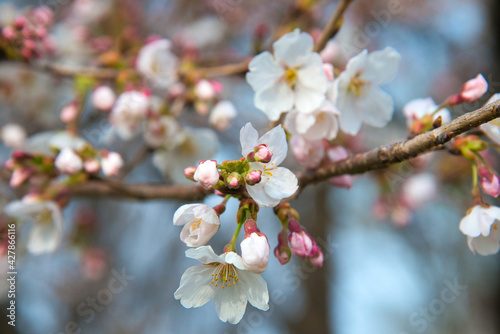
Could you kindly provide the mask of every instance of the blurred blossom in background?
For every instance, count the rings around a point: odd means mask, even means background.
[[[294,204],[310,234],[316,236],[326,258],[323,269],[313,269],[295,258],[283,268],[273,256],[263,277],[270,288],[270,310],[264,313],[249,306],[243,320],[236,326],[220,322],[213,306],[186,310],[173,298],[181,275],[194,261],[184,257],[184,247],[171,220],[176,209],[185,202],[178,201],[95,198],[75,198],[64,211],[63,244],[55,253],[43,255],[21,254],[21,243],[29,233],[29,227],[18,230],[17,323],[15,328],[0,320],[0,333],[138,333],[192,333],[204,331],[227,333],[328,333],[349,334],[468,333],[500,334],[500,289],[498,256],[484,257],[471,255],[457,226],[469,201],[466,181],[457,170],[469,167],[451,157],[435,154],[426,161],[404,163],[382,171],[356,177],[351,190],[320,185],[308,188]],[[366,48],[371,51],[391,46],[403,56],[397,79],[383,87],[395,98],[396,110],[392,122],[384,129],[365,127],[352,150],[357,152],[406,138],[404,105],[411,100],[430,96],[439,102],[459,90],[464,82],[482,72],[489,83],[489,92],[479,103],[451,108],[453,117],[481,106],[492,93],[500,92],[500,23],[500,6],[497,1],[447,0],[357,0],[351,5],[340,32],[321,54],[335,60],[334,67],[344,68],[347,60]],[[192,50],[193,58],[202,53],[206,65],[234,63],[252,53],[257,27],[279,34],[294,30],[293,22],[287,31],[276,31],[286,18],[311,32],[319,31],[338,2],[317,1],[310,17],[293,17],[303,1],[169,0],[1,1],[0,6],[0,26],[12,20],[28,6],[47,5],[54,13],[50,37],[55,46],[57,63],[75,66],[87,65],[100,53],[98,66],[114,63],[114,47],[131,54],[139,49],[139,35],[170,39],[173,50]],[[0,67],[0,124],[22,124],[28,135],[63,127],[58,112],[73,99],[73,80],[54,77],[44,71],[34,71],[20,63],[1,62]],[[219,152],[213,157],[219,161],[240,157],[239,129],[249,121],[258,129],[266,128],[267,117],[253,105],[253,93],[243,76],[218,78],[225,87],[222,98],[230,100],[232,126],[218,132]],[[125,143],[111,127],[103,111],[98,111],[89,99],[83,114],[82,137],[96,146],[120,153],[128,161],[141,146],[139,137]],[[163,182],[170,177],[154,168],[154,158],[148,158],[126,177],[127,182]],[[280,229],[272,209],[262,209],[259,214],[261,232],[274,236]],[[4,311],[8,307],[4,263],[0,263],[0,306]],[[230,229],[222,229],[212,239],[213,248],[222,249],[231,235]],[[417,182],[423,186],[415,190],[411,175],[423,173],[422,165],[433,173],[435,179]],[[234,225],[237,204],[231,200],[220,225]],[[15,191],[1,183],[0,202],[2,206],[17,197]],[[193,126],[209,126],[185,114],[180,121]],[[10,149],[1,144],[0,160],[3,164],[10,157]],[[405,203],[396,202],[390,195],[401,192],[407,195]],[[170,95],[178,90],[169,80],[162,81],[162,88],[168,87]],[[211,207],[221,202],[213,194],[203,202]],[[274,40],[271,34],[264,34],[262,51]],[[210,98],[212,92],[199,85],[197,93]],[[153,92],[160,88],[152,79],[148,88]],[[200,115],[205,111],[202,101],[196,107]]]

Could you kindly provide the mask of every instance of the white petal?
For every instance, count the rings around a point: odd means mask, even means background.
[[[227,321],[233,324],[238,323],[242,318],[245,312],[247,301],[246,295],[238,283],[236,285],[223,289],[218,289],[214,297],[214,301],[216,308],[217,313],[221,321],[225,322]]]
[[[255,146],[257,146],[258,134],[257,130],[253,127],[251,123],[249,121],[240,131],[240,141],[242,149],[242,156],[245,157],[251,152],[253,151]]]
[[[500,144],[500,127],[496,124],[492,122],[488,122],[490,123],[482,124],[479,128],[485,133],[487,137],[497,144]]]
[[[286,198],[294,194],[298,187],[298,181],[294,173],[292,173],[288,168],[279,167],[272,171],[272,176],[270,176],[265,185],[265,189],[267,194],[272,198],[281,199]]]
[[[263,183],[261,180],[261,182],[253,186],[247,186],[247,190],[249,194],[252,198],[259,206],[264,207],[273,207],[280,203],[280,199],[273,198],[267,194]]]
[[[249,302],[255,307],[264,311],[267,311],[269,308],[268,301],[269,303],[269,296],[267,284],[265,280],[259,275],[246,271],[238,271],[238,275],[240,279],[238,283],[241,283],[242,287],[246,292],[247,297]]]
[[[181,304],[186,308],[199,307],[207,303],[215,294],[215,287],[210,283],[212,278],[211,274],[214,272],[214,268],[205,266],[195,266],[187,269],[182,276],[181,279],[179,288],[175,291],[174,296],[176,300],[180,299]]]
[[[61,230],[52,224],[38,223],[40,224],[35,224],[30,232],[27,243],[27,248],[31,253],[36,254],[40,254],[54,251],[60,243],[61,237]]]
[[[368,55],[368,60],[365,71],[363,72],[362,77],[364,80],[371,81],[377,84],[382,84],[387,82],[393,79],[397,74],[401,60],[401,55],[394,49],[390,47],[387,47],[383,50],[373,52]]]
[[[221,263],[224,261],[217,255],[216,255],[211,246],[201,246],[201,247],[189,249],[185,252],[186,257],[194,259],[199,261],[204,264],[207,264],[217,262]]]
[[[258,144],[266,144],[268,148],[272,153],[273,155],[269,163],[273,163],[274,165],[278,165],[286,158],[288,146],[285,132],[280,124],[266,133],[258,140]]]
[[[313,54],[308,58],[307,62],[304,66],[297,70],[297,74],[298,82],[301,85],[323,94],[327,92],[326,91],[328,86],[328,81],[323,67],[323,63],[319,54]]]
[[[360,53],[349,60],[346,66],[346,68],[344,72],[342,72],[340,76],[344,76],[349,77],[349,82],[351,77],[354,75],[359,71],[364,71],[368,63],[368,52],[365,48],[364,50],[360,52]]]
[[[282,112],[288,111],[292,109],[294,102],[294,94],[292,90],[286,83],[282,82],[278,82],[271,86],[262,90],[257,91],[255,95],[254,102],[256,107],[261,110],[267,115],[270,120],[274,121],[278,120]]]
[[[482,236],[475,238],[468,237],[469,245],[470,250],[484,256],[491,255],[498,253],[500,249],[500,243],[498,229],[491,233],[488,237]]]
[[[360,98],[359,105],[358,115],[362,116],[362,121],[374,127],[384,127],[392,118],[394,111],[394,103],[391,96],[376,86],[370,86],[365,93],[366,95]]]
[[[201,204],[186,204],[178,208],[174,214],[173,220],[173,224],[176,225],[184,225],[191,222],[196,218],[194,214],[194,208],[200,205]]]
[[[324,92],[320,92],[318,91],[297,83],[295,90],[295,106],[298,111],[304,113],[310,113],[317,109],[322,104],[326,97]]]
[[[481,207],[477,205],[460,221],[459,228],[462,233],[468,236],[473,237],[477,237],[481,234],[480,223],[479,225],[480,217]]]
[[[283,35],[280,39],[273,43],[274,54],[277,60],[286,63],[290,67],[297,67],[302,65],[306,62],[313,50],[313,38],[307,33],[303,32],[301,33],[299,29],[295,29],[294,31]]]
[[[241,256],[234,252],[230,252],[223,254],[224,258],[224,262],[232,264],[237,268],[242,270],[246,270],[246,267],[242,258],[241,257]]]
[[[273,85],[284,75],[285,71],[283,67],[278,63],[268,51],[265,51],[258,55],[253,58],[249,65],[249,71],[246,75],[246,79],[247,81],[255,91],[258,91],[266,89]]]
[[[310,114],[302,113],[298,112],[300,113],[295,113],[296,115],[296,120],[295,122],[296,130],[295,134],[299,134],[303,135],[308,132],[309,129],[315,124],[316,120],[316,114]]]
[[[348,134],[354,135],[358,133],[361,127],[362,123],[362,118],[358,113],[358,109],[356,103],[356,96],[349,93],[339,94],[337,100],[337,107],[341,110],[340,119],[340,126],[343,131]]]

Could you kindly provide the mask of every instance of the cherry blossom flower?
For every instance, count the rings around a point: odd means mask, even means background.
[[[9,123],[2,126],[1,131],[1,138],[5,145],[6,146],[12,149],[18,149],[22,147],[26,139],[26,132],[23,127],[17,124]]]
[[[54,162],[55,167],[61,172],[67,174],[73,174],[77,173],[82,170],[83,166],[83,162],[80,156],[74,152],[74,150],[66,146],[57,156]]]
[[[500,119],[498,118],[497,118],[487,123],[481,125],[480,128],[486,135],[490,139],[497,144],[500,144]],[[500,101],[500,93],[496,93],[487,101],[486,105],[499,101]]]
[[[215,128],[219,131],[224,131],[229,128],[237,114],[236,108],[232,102],[225,100],[221,100],[223,101],[218,102],[212,110],[209,117],[209,122],[211,126]]]
[[[159,39],[145,45],[139,52],[136,64],[137,70],[155,87],[166,89],[177,81],[177,75],[178,59],[171,51],[171,42],[166,39]]]
[[[273,44],[274,55],[267,51],[260,54],[253,58],[249,65],[249,71],[246,76],[247,81],[252,87],[255,92],[254,102],[257,108],[263,111],[269,119],[274,121],[279,119],[281,113],[288,111],[295,107],[298,112],[309,113],[317,109],[325,98],[328,83],[324,72],[321,58],[318,53],[313,52],[313,38],[308,34],[297,29],[292,32],[284,35]]]
[[[335,106],[330,101],[325,100],[320,107],[311,113],[301,113],[294,110],[287,114],[284,125],[289,132],[293,134],[297,134],[302,136],[306,139],[311,141],[323,139],[333,140],[336,137],[339,129],[339,124],[338,119],[339,113]]]
[[[500,194],[500,179],[496,173],[490,171],[487,167],[483,165],[478,168],[478,175],[480,178],[480,185],[483,192],[491,196],[497,198]]]
[[[29,220],[35,223],[31,230],[28,237],[27,246],[28,251],[34,254],[40,254],[54,251],[59,246],[61,239],[63,218],[59,207],[56,202],[36,199],[25,196],[22,200],[11,202],[4,207],[4,211],[7,215],[23,220]]]
[[[198,182],[206,189],[210,189],[216,185],[219,180],[219,172],[217,168],[217,163],[213,160],[205,160],[200,162],[194,174],[193,179]]]
[[[259,138],[257,132],[249,122],[240,130],[240,139],[243,157],[246,157],[249,153],[254,152],[254,147],[264,143],[272,154],[272,157],[268,163],[254,162],[250,162],[250,169],[255,170],[260,170],[263,174],[260,182],[254,185],[247,185],[247,190],[249,194],[260,206],[267,207],[274,207],[284,198],[286,198],[294,194],[298,187],[298,182],[296,177],[289,169],[277,166],[284,160],[287,154],[287,145],[285,132],[280,125],[271,130]]]
[[[173,139],[180,130],[180,126],[174,118],[170,116],[161,116],[160,118],[156,118],[151,120],[147,123],[144,135],[144,138],[146,142],[150,147],[157,148],[167,144]]]
[[[180,235],[180,239],[190,247],[197,247],[205,245],[219,229],[220,225],[220,221],[218,216],[214,209],[204,204],[186,204],[177,209],[174,215],[173,221],[174,225],[184,225],[184,226]]]
[[[459,227],[462,233],[466,235],[469,248],[473,253],[477,252],[481,255],[491,255],[497,253],[500,248],[500,235],[498,228],[500,217],[500,208],[494,206],[480,205],[475,205],[461,221]]]
[[[220,256],[216,255],[210,246],[204,246],[186,251],[186,256],[200,261],[203,265],[188,268],[182,275],[179,288],[175,291],[174,296],[185,308],[200,307],[207,303],[212,298],[219,318],[224,322],[235,324],[242,319],[248,301],[253,306],[264,311],[268,310],[269,295],[266,282],[260,275],[248,271],[241,257],[233,252],[224,253]]]
[[[293,153],[298,163],[303,166],[309,169],[313,169],[319,166],[319,165],[325,156],[325,152],[324,147],[322,140],[316,140],[314,141],[308,140],[303,137],[299,135],[293,135],[291,138],[290,143]]]
[[[254,273],[259,274],[263,273],[267,268],[269,260],[270,246],[268,242],[267,237],[261,233],[257,233],[253,232],[240,243],[241,252],[241,256],[245,265],[247,269]]]
[[[329,96],[340,111],[340,125],[343,131],[349,134],[356,134],[359,130],[363,122],[374,127],[384,127],[392,118],[394,110],[394,103],[391,96],[379,88],[379,85],[383,84],[391,80],[396,76],[399,66],[401,57],[399,53],[389,46],[383,50],[373,52],[369,54],[367,50],[364,50],[356,56],[349,60],[345,70],[334,82],[329,92]]]
[[[124,140],[130,140],[141,131],[143,120],[146,115],[149,106],[148,97],[139,91],[126,91],[119,96],[111,112],[110,121],[119,136]]]
[[[452,120],[451,114],[448,109],[444,108],[436,112],[438,107],[435,102],[432,98],[428,97],[429,98],[421,98],[413,100],[407,103],[403,108],[403,112],[406,118],[406,123],[408,128],[410,129],[414,121],[422,119],[425,115],[433,115],[433,120],[435,120],[441,116],[442,123],[446,123]]]

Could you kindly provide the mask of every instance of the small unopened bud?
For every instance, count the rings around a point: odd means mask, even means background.
[[[239,188],[242,180],[241,174],[234,172],[227,177],[226,184],[230,189],[235,189]]]
[[[207,81],[209,80],[201,79],[203,80],[198,81],[195,87],[194,91],[197,98],[204,101],[212,99],[215,95],[216,93],[214,88],[211,82]]]
[[[250,185],[254,185],[260,182],[261,180],[262,172],[259,170],[251,170],[245,174],[245,180],[246,184]]]
[[[14,21],[14,26],[19,29],[21,29],[26,25],[27,21],[26,17],[22,16],[18,16]]]
[[[110,111],[113,106],[116,100],[116,96],[113,90],[108,86],[103,85],[96,88],[93,92],[91,98],[92,105],[97,109],[103,111]]]
[[[60,114],[60,118],[62,122],[67,123],[73,122],[77,119],[79,112],[76,103],[69,103],[63,107]]]
[[[260,231],[257,226],[256,221],[252,219],[247,219],[249,220],[246,220],[243,226],[244,228],[245,234],[248,235],[252,233],[260,232]]]
[[[19,125],[10,123],[5,125],[1,129],[1,136],[2,140],[6,146],[12,149],[18,149],[22,147],[25,141],[27,135],[23,127]]]
[[[57,156],[54,162],[55,167],[61,172],[67,174],[73,174],[77,173],[82,170],[83,166],[83,162],[80,156],[75,153],[74,150],[68,147],[64,147],[61,151]]]
[[[2,36],[7,40],[11,40],[15,38],[16,34],[16,33],[13,27],[11,26],[6,26],[2,28]]]
[[[20,167],[15,169],[14,169],[9,182],[10,186],[13,188],[17,187],[24,183],[33,173],[35,171],[31,168],[25,167]]]
[[[291,252],[288,243],[288,234],[286,229],[282,229],[278,235],[278,244],[276,248],[274,250],[274,254],[282,266],[283,265],[284,265],[290,261],[291,257]]]
[[[486,166],[480,166],[478,169],[478,173],[481,180],[480,183],[482,190],[487,194],[491,196],[497,198],[500,194],[500,180],[498,176],[490,171]]]
[[[306,233],[300,225],[298,221],[293,219],[288,222],[288,227],[291,232],[288,238],[289,239],[290,249],[293,254],[300,257],[307,257],[312,253],[313,247],[315,243],[313,239]]]
[[[90,158],[85,160],[83,165],[86,172],[90,174],[97,173],[100,169],[101,168],[100,164],[98,160],[93,158]]]
[[[323,266],[324,258],[323,252],[320,250],[318,250],[318,251],[314,256],[310,257],[310,260],[312,264],[316,267],[322,268],[321,267]]]
[[[256,274],[260,274],[266,270],[268,265],[269,259],[270,247],[266,236],[261,233],[252,233],[242,241],[240,245],[242,258],[248,270]]]
[[[254,153],[253,157],[254,161],[260,162],[263,163],[267,163],[271,161],[273,155],[272,153],[265,144],[260,144],[254,148]]]
[[[461,98],[466,102],[470,103],[475,102],[481,98],[488,90],[488,83],[482,74],[479,74],[477,77],[470,80],[465,83],[462,88],[460,94]]]
[[[194,174],[193,179],[201,184],[205,189],[209,189],[215,186],[219,179],[219,172],[217,168],[217,164],[215,160],[205,160],[200,162]]]
[[[194,175],[197,169],[198,168],[194,166],[190,166],[190,167],[185,168],[183,173],[186,178],[190,180],[195,181],[194,179]]]

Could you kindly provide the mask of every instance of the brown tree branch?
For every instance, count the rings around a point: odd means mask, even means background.
[[[364,153],[357,154],[335,164],[312,171],[297,173],[300,187],[298,192],[294,196],[298,196],[301,190],[310,184],[320,182],[335,176],[346,174],[359,174],[378,169],[384,168],[390,165],[404,161],[435,149],[448,142],[455,137],[494,119],[500,117],[500,101],[463,115],[433,131],[431,131],[417,136],[411,139],[389,145],[379,147]],[[200,200],[212,192],[197,185],[188,186],[175,185],[133,184],[129,185],[119,184],[109,184],[98,181],[92,181],[73,190],[73,195],[89,196],[129,197],[139,199],[178,199],[190,201]]]
[[[343,16],[351,2],[355,0],[340,0],[340,1],[336,9],[330,18],[322,31],[320,36],[314,47],[314,51],[319,52],[324,49],[329,39],[333,38],[339,29],[339,25],[343,17]]]

